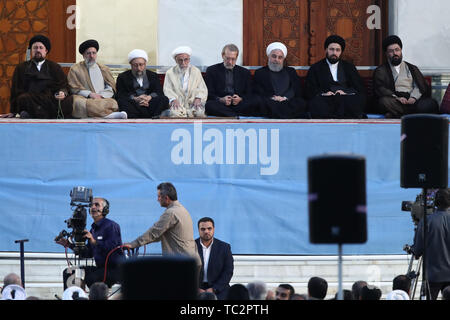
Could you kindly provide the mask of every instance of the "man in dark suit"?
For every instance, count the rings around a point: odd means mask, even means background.
[[[137,49],[130,52],[128,59],[131,66],[131,70],[125,71],[118,76],[117,83],[117,99],[120,111],[125,111],[129,118],[152,118],[159,115],[169,107],[169,100],[164,94],[162,87],[157,74],[146,69],[147,65],[148,57],[145,51]]]
[[[223,63],[216,64],[207,68],[206,73],[206,84],[208,88],[208,100],[206,104],[206,113],[210,116],[228,117],[247,116],[257,116],[258,101],[257,97],[252,95],[251,80],[251,76],[250,71],[236,64],[237,59],[239,54],[239,50],[237,46],[233,44],[228,44],[223,48],[222,53]]]
[[[303,97],[300,79],[297,74],[295,68],[283,66],[288,52],[286,46],[279,42],[274,42],[268,46],[266,51],[268,58],[268,65],[256,70],[254,77],[254,92],[261,98],[260,111],[262,116],[268,118],[283,119],[308,118],[307,111],[307,105]]]
[[[211,292],[215,293],[218,299],[222,300],[226,298],[230,285],[229,286],[234,270],[234,262],[230,245],[214,237],[214,232],[215,228],[213,218],[205,217],[198,221],[199,238],[195,240],[197,244],[197,248],[202,262],[202,266],[199,278],[199,292]]]
[[[365,88],[361,78],[356,68],[352,63],[342,60],[341,56],[345,49],[345,41],[342,37],[335,35],[327,37],[324,46],[327,57],[312,65],[307,75],[306,82],[306,92],[309,103],[309,108],[312,118],[327,119],[331,118],[338,119],[359,119],[363,118],[366,100]]]

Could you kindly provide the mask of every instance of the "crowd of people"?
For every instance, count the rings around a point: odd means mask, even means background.
[[[111,118],[118,119],[167,117],[171,118],[233,117],[246,116],[279,119],[362,119],[366,117],[368,106],[373,104],[374,111],[388,118],[400,118],[404,115],[418,113],[439,113],[439,103],[431,97],[431,88],[417,66],[403,60],[403,44],[399,36],[388,36],[383,42],[386,62],[373,72],[373,97],[367,93],[363,81],[356,68],[351,62],[342,59],[346,46],[345,40],[337,35],[328,36],[324,44],[324,58],[311,66],[303,84],[295,69],[286,65],[288,50],[284,43],[272,42],[266,49],[267,65],[256,70],[253,76],[247,68],[236,65],[240,49],[234,44],[225,45],[222,51],[223,61],[207,68],[205,76],[196,66],[191,64],[192,49],[188,46],[181,46],[174,49],[172,54],[175,64],[165,73],[163,86],[157,73],[148,70],[148,54],[142,49],[133,49],[128,56],[130,69],[120,74],[116,81],[108,67],[97,62],[100,43],[93,39],[82,42],[78,50],[84,60],[73,65],[66,77],[60,65],[46,58],[52,47],[50,39],[42,35],[36,35],[29,42],[31,59],[18,65],[13,74],[10,99],[10,113],[0,116],[6,118],[14,117],[43,119],[84,118]]]
[[[226,295],[219,298],[215,292],[211,291],[200,290],[197,297],[198,301],[211,300],[240,301],[287,300],[340,300],[338,291],[334,296],[329,294],[328,283],[324,278],[315,276],[310,278],[307,284],[306,292],[298,293],[291,284],[287,283],[279,284],[275,289],[269,289],[266,283],[259,281],[253,281],[246,284],[237,283],[230,286]],[[387,291],[383,298],[383,292],[379,287],[369,284],[365,280],[355,281],[350,289],[343,289],[342,294],[342,300],[412,300],[418,298],[412,296],[411,287],[411,279],[406,275],[397,275],[392,282],[392,290]],[[96,282],[87,289],[85,287],[71,286],[65,289],[61,297],[56,296],[56,299],[63,300],[120,300],[124,299],[118,288],[110,289],[104,282]],[[28,296],[23,286],[20,277],[14,273],[10,273],[4,277],[0,298],[3,300],[42,300],[38,296]],[[441,300],[450,300],[450,284],[442,290]]]

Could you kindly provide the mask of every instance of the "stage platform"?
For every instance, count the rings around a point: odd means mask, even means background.
[[[413,200],[421,190],[400,188],[400,140],[401,126],[399,120],[294,120],[220,119],[209,118],[200,120],[181,119],[129,120],[88,119],[84,120],[0,120],[1,149],[0,198],[0,252],[18,251],[15,239],[29,239],[25,246],[27,252],[61,253],[63,248],[53,243],[54,237],[67,227],[64,221],[72,216],[69,193],[74,186],[84,186],[92,188],[95,195],[106,197],[111,203],[110,218],[120,223],[123,242],[133,240],[149,228],[159,217],[163,211],[156,199],[156,185],[169,180],[177,187],[180,201],[191,213],[194,223],[194,232],[197,237],[196,223],[201,217],[210,216],[216,220],[216,236],[230,243],[234,254],[245,255],[336,255],[338,249],[333,245],[314,245],[309,242],[307,194],[307,157],[330,153],[350,153],[366,156],[368,231],[368,242],[361,245],[346,245],[343,249],[344,255],[381,255],[402,254],[403,245],[413,241],[414,227],[410,214],[401,210],[402,200]],[[148,245],[147,253],[160,254],[160,244]]]

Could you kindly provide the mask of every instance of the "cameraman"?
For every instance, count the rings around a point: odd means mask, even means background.
[[[124,257],[121,247],[113,252],[111,251],[122,245],[120,226],[115,222],[105,217],[109,212],[109,202],[103,198],[98,197],[93,199],[90,209],[90,214],[94,222],[91,226],[91,231],[85,230],[85,237],[89,243],[80,251],[80,258],[94,258],[96,266],[88,266],[84,267],[86,273],[85,282],[89,288],[94,282],[103,282],[104,276],[106,259],[109,253],[112,252],[108,259],[106,283],[109,287],[118,282],[120,274],[119,266]],[[74,245],[65,238],[61,238],[57,243],[69,248],[73,249]]]
[[[427,222],[426,257],[426,276],[429,284],[430,292],[430,296],[432,300],[436,300],[440,291],[450,284],[450,213],[449,209],[450,205],[450,189],[441,189],[436,193],[435,204],[437,208],[435,212],[427,217]],[[423,219],[419,223],[415,236],[414,243],[411,249],[417,259],[424,253],[423,242]]]

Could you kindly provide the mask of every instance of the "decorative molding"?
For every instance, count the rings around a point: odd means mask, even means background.
[[[301,65],[300,50],[300,36],[301,32],[300,15],[301,8],[300,4],[301,0],[264,0],[264,30],[263,35],[264,47],[267,47],[271,43],[277,41],[281,41],[287,46],[289,54],[286,62],[290,65]]]
[[[328,0],[326,17],[327,25],[327,36],[333,34],[337,34],[343,37],[347,42],[345,53],[346,58],[350,60],[355,64],[358,65],[362,63],[363,51],[362,52],[365,33],[369,32],[366,26],[366,11],[370,1],[366,0],[360,1],[332,0]]]
[[[311,65],[317,61],[319,52],[324,52],[318,49],[317,46],[318,29],[321,27],[318,25],[320,13],[320,5],[319,1],[315,0],[309,0],[309,48],[308,52],[309,56],[308,59],[308,64]]]

